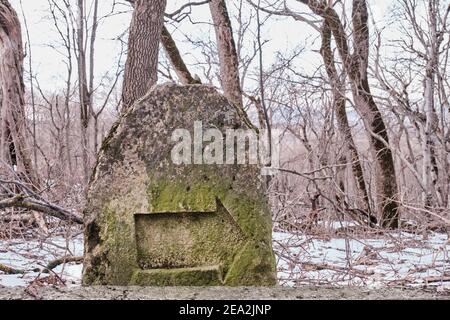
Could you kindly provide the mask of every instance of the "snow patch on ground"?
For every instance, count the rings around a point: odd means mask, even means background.
[[[300,234],[280,233],[274,233],[274,248],[277,254],[278,277],[282,285],[293,286],[304,284],[344,285],[378,287],[389,285],[423,285],[428,284],[443,285],[449,281],[450,271],[450,261],[449,257],[450,245],[446,234],[433,233],[429,234],[427,240],[420,236],[403,232],[393,232],[380,237],[360,239],[356,238],[337,238],[319,239]]]
[[[16,239],[7,241],[3,240],[0,241],[0,263],[16,269],[25,270],[25,274],[18,274],[8,275],[0,273],[0,285],[9,287],[20,286],[26,286],[39,277],[44,277],[50,275],[39,272],[43,270],[50,261],[68,255],[78,256],[83,254],[83,240],[81,234],[77,237],[67,240],[62,237],[49,238],[41,241]],[[68,285],[80,285],[82,265],[80,264],[69,263],[57,267],[52,271],[57,275]]]

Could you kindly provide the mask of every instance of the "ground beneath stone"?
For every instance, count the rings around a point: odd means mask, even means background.
[[[269,288],[258,288],[240,287],[236,288],[226,287],[114,287],[108,286],[86,287],[72,287],[45,286],[41,287],[0,287],[0,300],[34,299],[55,300],[161,300],[169,299],[174,300],[356,300],[378,300],[441,299],[450,300],[450,291],[440,291],[435,288],[394,288],[372,289],[353,287],[337,288],[315,287],[285,288],[281,287]]]

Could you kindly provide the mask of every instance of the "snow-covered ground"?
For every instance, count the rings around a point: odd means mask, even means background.
[[[322,237],[299,234],[274,232],[274,248],[277,254],[278,276],[280,284],[284,286],[296,286],[304,284],[345,285],[379,287],[390,285],[419,285],[430,284],[443,286],[450,281],[450,245],[447,234],[428,233],[426,237],[403,232],[397,232],[360,238],[346,236]],[[82,255],[83,251],[82,235],[67,240],[62,237],[49,238],[44,241],[28,240],[18,240],[0,241],[0,263],[18,269],[26,270],[26,274],[6,275],[0,271],[0,286],[26,286],[34,281],[49,276],[37,271],[44,269],[48,262],[66,255]],[[82,264],[68,263],[54,269],[54,274],[64,280],[68,286],[80,285]]]
[[[47,263],[55,259],[70,255],[78,256],[83,254],[83,243],[82,236],[80,235],[67,241],[64,237],[49,238],[41,241],[33,240],[24,240],[20,239],[5,241],[0,241],[0,263],[16,269],[24,270],[26,274],[15,274],[9,275],[3,274],[0,270],[0,285],[7,286],[26,286],[35,280],[40,278],[44,278],[50,275],[56,275],[65,281],[66,285],[80,285],[82,265],[73,263],[61,265],[53,269],[54,273],[46,274],[39,271],[45,269]]]
[[[450,245],[447,234],[428,233],[426,237],[403,232],[394,232],[379,236],[375,236],[362,239],[349,237],[320,239],[300,234],[274,233],[274,248],[277,253],[278,275],[279,280],[282,285],[291,286],[307,284],[344,285],[378,287],[389,285],[424,285],[429,284],[445,286],[450,279],[450,261],[449,257]]]

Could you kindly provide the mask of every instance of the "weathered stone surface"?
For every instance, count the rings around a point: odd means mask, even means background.
[[[184,86],[166,84],[155,87],[139,101],[116,123],[103,144],[89,188],[87,206],[85,210],[85,258],[82,283],[89,285],[107,284],[116,285],[250,285],[272,285],[276,284],[274,255],[271,246],[271,218],[258,165],[174,165],[171,159],[171,151],[176,142],[171,141],[172,131],[176,128],[188,129],[193,136],[194,121],[202,121],[204,129],[217,128],[224,132],[228,128],[245,128],[234,109],[225,98],[212,88],[198,85]]]

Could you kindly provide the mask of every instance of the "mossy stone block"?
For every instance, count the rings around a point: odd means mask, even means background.
[[[271,218],[259,165],[238,165],[174,164],[170,155],[175,143],[171,137],[174,129],[182,128],[193,132],[194,121],[202,121],[204,128],[216,128],[225,133],[227,129],[248,129],[228,100],[211,87],[199,85],[182,86],[173,84],[165,84],[154,87],[115,123],[108,136],[104,141],[89,185],[87,205],[84,212],[85,224],[85,258],[83,272],[83,284],[89,285],[200,286],[204,285],[259,286],[275,285],[276,281],[274,256],[272,251]]]

